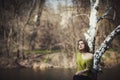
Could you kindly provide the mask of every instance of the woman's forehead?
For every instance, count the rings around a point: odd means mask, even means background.
[[[84,43],[84,41],[79,41],[79,43]]]

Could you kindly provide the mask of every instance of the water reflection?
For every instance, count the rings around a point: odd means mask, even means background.
[[[99,73],[98,80],[120,80],[120,65],[116,66],[115,67],[103,70],[103,72],[104,73],[100,74]]]
[[[0,80],[72,80],[73,73],[76,71],[72,69],[52,69],[42,70],[34,71],[31,69],[18,69],[20,70],[16,69],[11,69],[13,70],[0,70]]]
[[[5,70],[0,70],[0,80],[72,80],[72,77],[75,72],[75,70],[73,69],[53,69],[41,70],[35,71],[31,69],[9,69]],[[98,79],[99,80],[119,80],[120,78],[120,64],[119,66],[109,69],[105,69],[102,74],[99,74]]]

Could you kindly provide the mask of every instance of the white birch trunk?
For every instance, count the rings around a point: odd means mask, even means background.
[[[96,72],[98,69],[98,65],[103,54],[108,48],[110,43],[116,35],[120,34],[120,25],[112,31],[103,42],[99,48],[95,51],[94,56],[93,68]]]
[[[94,52],[94,47],[95,41],[94,40],[96,35],[97,27],[97,20],[98,22],[97,17],[98,19],[97,14],[98,11],[97,10],[99,4],[99,0],[96,0],[95,4],[94,1],[95,0],[90,0],[91,4],[91,12],[89,22],[89,26],[90,26],[86,34],[85,32],[84,35],[87,41],[90,48],[90,51],[93,52]]]
[[[108,36],[101,45],[95,52],[96,53],[94,53],[94,49],[95,39],[97,28],[97,24],[99,20],[98,19],[97,13],[98,13],[99,0],[96,0],[94,3],[94,0],[90,0],[91,8],[91,12],[89,22],[89,26],[90,26],[86,34],[85,32],[84,35],[87,41],[90,48],[91,49],[89,50],[95,54],[94,55],[93,68],[95,72],[94,75],[95,73],[94,78],[94,80],[98,79],[97,78],[98,65],[103,54],[108,48],[108,47],[110,43],[116,35],[120,34],[120,25],[111,32],[112,33],[108,35]],[[103,17],[107,15],[109,12],[111,8],[110,8]]]

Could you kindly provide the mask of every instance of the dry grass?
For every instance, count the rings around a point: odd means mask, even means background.
[[[119,52],[111,51],[106,51],[103,56],[101,62],[103,62],[105,65],[105,67],[110,67],[120,64],[120,53]]]

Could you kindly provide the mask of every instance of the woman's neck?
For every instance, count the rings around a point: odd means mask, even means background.
[[[82,50],[78,52],[82,53],[88,53],[86,51]]]

